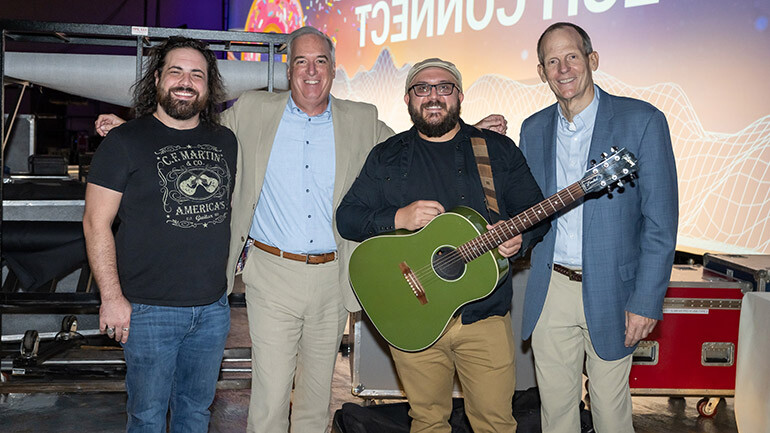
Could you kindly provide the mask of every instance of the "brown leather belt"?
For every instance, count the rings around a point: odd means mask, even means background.
[[[575,281],[582,282],[582,270],[573,270],[559,264],[553,263],[553,270],[558,273],[562,274],[568,277],[571,281]]]
[[[333,261],[336,257],[336,252],[332,252],[321,254],[296,254],[282,251],[276,247],[268,245],[252,239],[252,244],[259,249],[274,255],[291,260],[303,262],[307,264],[321,264]]]

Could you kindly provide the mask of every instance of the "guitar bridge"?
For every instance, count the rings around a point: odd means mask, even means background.
[[[401,262],[399,265],[402,274],[406,280],[412,290],[414,294],[422,305],[426,305],[428,301],[423,288],[417,277],[411,269],[405,262]]]

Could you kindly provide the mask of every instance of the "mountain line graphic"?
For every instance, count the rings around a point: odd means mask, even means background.
[[[679,184],[680,215],[678,243],[682,246],[715,252],[770,254],[770,113],[735,133],[706,132],[686,94],[677,83],[661,83],[645,87],[630,86],[617,78],[599,71],[594,74],[595,83],[609,93],[645,100],[664,112],[668,120],[677,164]],[[530,115],[556,101],[546,83],[527,84],[499,75],[486,75],[471,83],[464,83],[465,97],[462,107],[462,118],[472,124],[491,112],[504,114],[508,121],[508,135],[517,141],[521,123]],[[405,78],[411,65],[396,67],[389,51],[384,48],[370,70],[359,69],[351,78],[343,68],[338,69],[332,92],[335,97],[368,102],[378,106],[380,118],[398,132],[412,127],[403,99]],[[619,143],[606,143],[608,148]]]

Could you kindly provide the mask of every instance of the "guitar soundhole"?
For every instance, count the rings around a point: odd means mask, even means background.
[[[432,265],[434,270],[439,277],[445,280],[453,281],[459,279],[463,274],[465,270],[465,265],[459,253],[456,252],[455,248],[448,246],[444,246],[435,251],[432,258]]]

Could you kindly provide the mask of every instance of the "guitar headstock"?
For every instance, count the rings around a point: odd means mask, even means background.
[[[615,185],[622,186],[622,179],[631,176],[637,169],[637,161],[634,155],[624,148],[618,150],[613,146],[611,155],[602,154],[603,159],[599,162],[592,165],[585,173],[583,177],[579,182],[585,193],[595,192]]]

